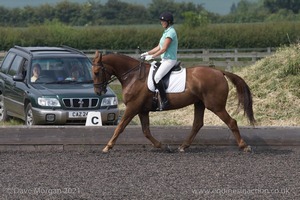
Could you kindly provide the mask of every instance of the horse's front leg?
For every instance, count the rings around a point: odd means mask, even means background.
[[[144,132],[145,137],[151,141],[154,147],[159,148],[163,147],[162,146],[161,142],[160,142],[153,137],[150,131],[149,126],[149,112],[144,112],[146,113],[139,113],[139,117],[141,122],[142,128],[143,134]]]
[[[132,111],[128,111],[132,109],[129,109],[127,108],[125,111],[123,116],[120,122],[116,128],[112,137],[109,141],[105,147],[102,151],[102,152],[106,153],[111,149],[112,149],[115,144],[117,139],[122,132],[123,132],[125,128],[136,114],[135,115]]]

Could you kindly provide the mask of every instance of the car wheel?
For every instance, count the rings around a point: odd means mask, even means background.
[[[25,115],[25,125],[30,126],[35,125],[33,114],[32,107],[30,103],[29,103],[26,108]]]
[[[0,97],[0,122],[4,122],[8,120],[8,117],[6,109],[5,110],[4,99],[3,94],[1,94]]]

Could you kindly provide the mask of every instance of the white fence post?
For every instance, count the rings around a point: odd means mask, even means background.
[[[208,49],[204,49],[203,52],[203,61],[205,62],[209,62],[210,61],[210,57],[208,56],[209,52],[209,50]]]

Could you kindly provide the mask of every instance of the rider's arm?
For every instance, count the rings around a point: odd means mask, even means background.
[[[148,54],[151,55],[152,55],[159,51],[160,49],[160,48],[158,44],[157,46],[152,49],[153,50],[148,51]]]
[[[161,49],[160,49],[159,45],[153,49],[153,50],[158,48],[158,50],[154,52],[154,50],[152,53],[152,50],[147,53],[150,53],[148,54],[153,56],[153,58],[154,58],[162,54],[167,50],[170,45],[172,41],[172,39],[168,37],[165,39],[165,40],[163,45]]]

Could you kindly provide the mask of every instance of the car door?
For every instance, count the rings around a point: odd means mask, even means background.
[[[16,75],[20,75],[23,74],[24,70],[24,64],[27,63],[25,58],[21,57],[22,56],[17,55],[14,59],[8,71],[7,75],[6,85],[5,83],[6,98],[8,103],[6,105],[8,114],[19,118],[23,118],[24,114],[24,98],[27,86],[24,82],[25,81],[16,81],[12,78]]]
[[[11,52],[9,52],[4,59],[2,63],[0,71],[1,73],[1,88],[4,99],[4,103],[6,110],[10,107],[11,107],[10,103],[11,101],[6,97],[6,93],[8,88],[7,87],[7,83],[8,85],[10,81],[9,80],[8,71],[16,55],[15,53]]]

